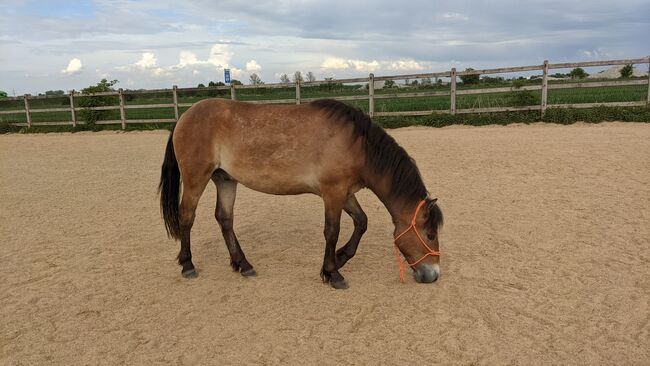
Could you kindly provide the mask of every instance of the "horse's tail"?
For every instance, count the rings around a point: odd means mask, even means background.
[[[181,181],[179,169],[173,146],[173,128],[170,133],[166,148],[163,164],[162,163],[161,177],[158,189],[160,196],[160,204],[162,215],[164,219],[166,229],[168,236],[176,239],[180,239],[179,202],[179,194]]]

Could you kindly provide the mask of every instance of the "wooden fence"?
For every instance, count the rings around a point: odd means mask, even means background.
[[[62,97],[69,97],[69,108],[48,108],[30,109],[29,100],[51,98],[47,96],[28,96],[8,98],[3,100],[16,100],[23,99],[24,109],[0,111],[0,115],[26,113],[26,123],[15,123],[14,125],[30,127],[40,125],[76,125],[83,122],[77,121],[76,112],[86,109],[95,110],[120,110],[120,120],[100,120],[96,124],[121,124],[123,130],[127,124],[148,123],[173,123],[179,119],[179,107],[189,107],[194,103],[178,103],[178,92],[218,90],[230,90],[230,99],[237,100],[237,90],[255,88],[280,88],[295,87],[295,99],[281,99],[249,101],[253,103],[299,104],[321,98],[301,98],[301,87],[307,87],[332,84],[368,83],[368,95],[339,96],[331,98],[343,101],[360,100],[368,100],[369,116],[409,116],[428,115],[435,112],[452,114],[539,110],[543,115],[547,108],[590,108],[601,105],[630,107],[650,105],[650,72],[647,80],[639,79],[548,84],[549,70],[585,67],[636,64],[648,64],[650,70],[650,55],[644,58],[550,64],[546,61],[540,65],[524,66],[464,71],[457,71],[454,67],[450,71],[440,72],[376,77],[371,73],[368,77],[305,82],[265,84],[261,85],[236,85],[201,88],[179,88],[130,91],[129,94],[137,94],[172,93],[172,103],[158,104],[130,105],[125,104],[124,90],[85,94],[72,91]],[[648,92],[645,101],[562,104],[548,105],[548,90],[571,88],[586,88],[620,86],[648,85]],[[456,96],[461,95],[499,93],[524,90],[541,90],[541,104],[525,106],[457,109]],[[517,87],[503,87],[457,90],[457,78],[461,76],[510,73],[532,71],[542,71],[542,84]],[[375,111],[375,100],[392,98],[437,97],[450,96],[450,108],[443,110],[380,112]],[[375,82],[381,81],[431,78],[444,78],[450,78],[450,91],[415,92],[411,93],[389,93],[375,94]],[[173,108],[175,118],[163,119],[125,119],[125,109],[150,109],[152,108]],[[119,96],[119,106],[77,107],[74,98],[94,96]],[[45,112],[70,112],[71,121],[45,122],[32,122],[31,114]]]

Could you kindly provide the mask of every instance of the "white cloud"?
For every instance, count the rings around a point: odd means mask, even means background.
[[[354,67],[356,71],[372,72],[377,70],[380,68],[380,64],[378,61],[374,60],[370,62],[359,60],[349,60],[349,64],[350,62]]]
[[[155,76],[168,76],[171,74],[170,69],[166,68],[158,67],[152,69],[154,77]]]
[[[446,12],[442,14],[442,18],[446,19],[447,20],[457,20],[466,21],[470,19],[466,16],[466,15],[458,13],[452,12]]]
[[[262,69],[262,68],[255,60],[251,60],[247,63],[246,64],[246,71],[248,71],[250,73],[257,73],[261,71]]]
[[[246,74],[244,71],[244,70],[236,68],[237,67],[231,67],[230,70],[232,77],[232,78],[240,80],[246,76]]]
[[[81,72],[82,68],[83,68],[81,60],[77,58],[72,58],[69,62],[66,68],[60,71],[63,73],[69,75],[73,75],[78,73]]]
[[[349,68],[349,64],[348,63],[345,59],[333,57],[331,57],[326,59],[322,62],[320,67],[324,69],[345,69]]]
[[[229,46],[224,44],[216,44],[212,46],[207,62],[219,68],[227,68],[232,58],[233,54],[229,49]]]
[[[201,73],[197,70],[195,68],[192,72],[192,75],[198,75]]]
[[[110,74],[105,72],[103,72],[99,69],[96,69],[95,71],[97,76],[101,79],[108,79],[110,78]]]
[[[205,63],[205,61],[199,61],[195,53],[194,53],[190,51],[185,51],[185,50],[180,52],[179,61],[178,67],[184,67],[192,65],[201,64]]]
[[[321,69],[332,70],[343,70],[352,68],[356,71],[363,72],[373,72],[379,70],[391,70],[395,71],[412,70],[422,70],[430,66],[420,62],[411,59],[403,59],[388,61],[379,61],[375,60],[371,61],[359,60],[352,59],[348,60],[334,57],[331,57],[324,60],[321,64]]]
[[[389,69],[394,70],[421,70],[425,68],[421,63],[411,59],[407,59],[403,60],[399,60],[390,62],[390,66]]]
[[[156,59],[154,54],[150,52],[143,52],[142,55],[141,59],[135,63],[135,66],[141,69],[155,69],[157,66],[157,59]]]

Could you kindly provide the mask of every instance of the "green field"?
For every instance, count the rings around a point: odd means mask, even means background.
[[[551,109],[553,104],[646,101],[648,85],[632,85],[605,87],[561,89],[551,89],[548,93],[548,104]],[[457,95],[457,109],[539,105],[541,98],[541,90],[533,91],[516,91],[501,93],[491,93],[464,95]],[[450,96],[436,96],[434,97],[419,97],[375,99],[375,112],[383,112],[437,110],[448,110],[450,106]],[[368,95],[363,85],[345,85],[336,84],[301,88],[301,98],[323,98]],[[272,89],[262,88],[237,90],[237,99],[247,101],[281,99],[295,99],[295,88],[290,87]],[[172,104],[172,91],[164,93],[125,93],[125,105]],[[151,119],[153,124],[158,119],[167,119],[174,118],[173,108],[125,109],[125,119]],[[198,91],[178,91],[178,103],[194,103],[202,99],[214,97],[230,99],[230,90],[207,89]],[[376,90],[375,95],[426,92],[449,91],[449,85],[431,85],[427,86],[382,89]],[[65,97],[49,97],[45,99],[30,99],[30,110],[35,111],[41,108],[69,108],[69,98]],[[57,112],[31,113],[32,122],[54,122],[71,121],[70,112]],[[0,124],[26,123],[25,112],[0,115]],[[458,90],[514,86],[511,81],[495,84],[466,85],[458,84]],[[0,110],[23,110],[23,100],[0,100]],[[120,120],[119,109],[100,112],[98,120]],[[347,102],[368,111],[368,100],[357,100]],[[103,97],[107,101],[107,105],[119,105],[118,97]],[[540,84],[539,80],[518,82],[518,86]],[[77,121],[84,121],[84,112],[77,112]],[[102,128],[119,128],[119,124],[115,126],[102,126]],[[132,128],[147,128],[135,124]],[[185,112],[186,108],[179,108],[180,113]]]

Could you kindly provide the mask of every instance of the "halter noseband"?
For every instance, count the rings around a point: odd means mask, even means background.
[[[416,227],[416,219],[419,212],[423,205],[425,204],[426,200],[422,200],[418,204],[412,219],[409,227],[401,233],[395,237],[394,242],[394,249],[395,253],[398,263],[400,271],[400,282],[404,284],[404,263],[406,263],[412,267],[420,262],[425,258],[429,256],[440,256],[440,252],[434,250],[429,247],[421,237]],[[426,248],[427,252],[421,258],[414,262],[409,264],[405,257],[403,260],[400,258],[399,249],[397,245],[397,240],[411,230],[412,228],[422,245]]]

